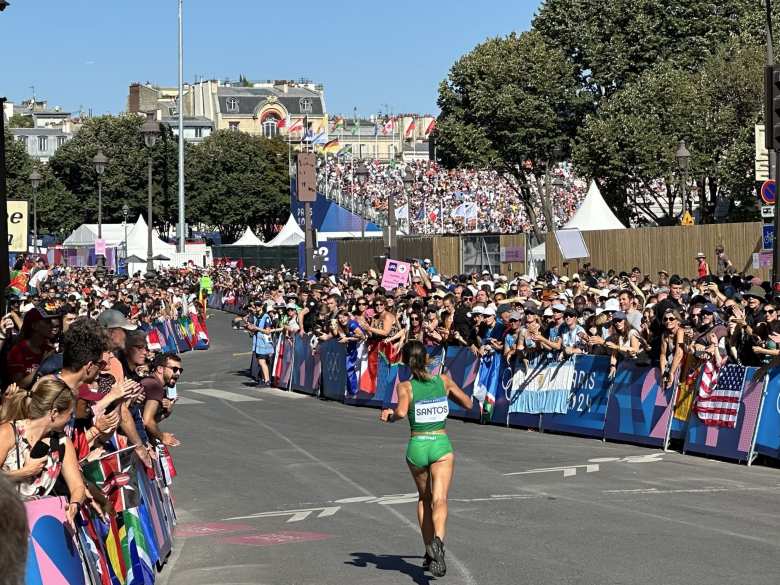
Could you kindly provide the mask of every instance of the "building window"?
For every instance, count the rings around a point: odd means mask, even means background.
[[[229,129],[231,130],[238,131],[239,129],[239,122],[235,121],[237,122],[229,122]]]
[[[233,97],[232,98],[228,98],[226,103],[227,111],[230,112],[238,112],[239,110],[239,103],[237,98]]]
[[[62,146],[66,143],[67,139],[65,136],[58,136],[57,139],[57,146],[58,148]]]
[[[300,113],[304,114],[308,114],[312,113],[312,100],[309,98],[301,98],[299,101]]]
[[[194,134],[195,138],[202,138],[203,136],[203,128],[201,127],[195,127],[194,130]]]
[[[273,113],[268,113],[264,118],[262,124],[262,132],[264,136],[270,138],[278,135],[278,125],[280,118],[277,114]]]
[[[17,137],[17,140],[26,148],[28,144],[28,136],[24,135],[21,135]]]
[[[41,152],[46,152],[48,149],[48,137],[46,136],[39,136],[38,139],[38,151]]]

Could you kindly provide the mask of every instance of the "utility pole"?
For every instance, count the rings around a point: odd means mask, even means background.
[[[765,0],[766,18],[767,56],[765,83],[765,102],[766,106],[765,119],[765,133],[769,159],[769,179],[777,181],[776,156],[775,142],[780,140],[780,136],[775,136],[775,122],[774,118],[777,113],[777,109],[773,99],[777,85],[776,81],[780,76],[780,72],[776,71],[774,64],[772,21],[772,13],[771,0]],[[780,245],[778,245],[778,233],[780,233],[780,198],[775,195],[774,232],[772,274],[771,278],[773,290],[777,288],[780,275]]]
[[[184,156],[184,135],[183,112],[184,108],[183,97],[183,0],[178,0],[178,89],[179,95],[178,116],[178,209],[177,252],[184,253],[186,244],[185,211]]]
[[[10,282],[10,276],[8,248],[8,223],[6,173],[5,150],[5,121],[4,106],[6,99],[5,97],[0,97],[0,304],[4,315],[5,311],[5,292]]]

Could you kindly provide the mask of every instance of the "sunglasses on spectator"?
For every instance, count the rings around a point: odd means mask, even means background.
[[[179,373],[183,373],[184,370],[183,367],[179,367],[165,366],[167,368],[171,369],[174,374]]]
[[[662,321],[662,322],[666,323],[669,322],[673,322],[677,320],[675,317],[664,317]]]
[[[772,314],[776,313],[776,310],[774,309],[764,309],[762,312],[766,314]]]

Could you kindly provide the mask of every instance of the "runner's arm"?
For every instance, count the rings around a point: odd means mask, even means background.
[[[384,422],[393,422],[407,417],[411,394],[411,383],[407,381],[400,383],[397,387],[398,399],[398,403],[395,409],[389,408],[383,408],[380,414],[380,420]]]
[[[473,403],[472,398],[462,391],[460,388],[449,376],[442,374],[441,378],[444,383],[448,397],[466,409],[471,409]]]

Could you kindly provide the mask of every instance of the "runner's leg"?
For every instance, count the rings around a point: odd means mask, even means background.
[[[423,540],[427,550],[434,536],[434,528],[431,503],[432,501],[431,480],[428,468],[418,468],[406,461],[415,482],[418,492],[418,504],[417,508],[418,522],[420,526]]]
[[[447,498],[454,470],[454,453],[449,453],[430,466],[431,481],[432,507],[432,516],[435,535],[444,540],[446,532],[446,525],[448,510]]]

